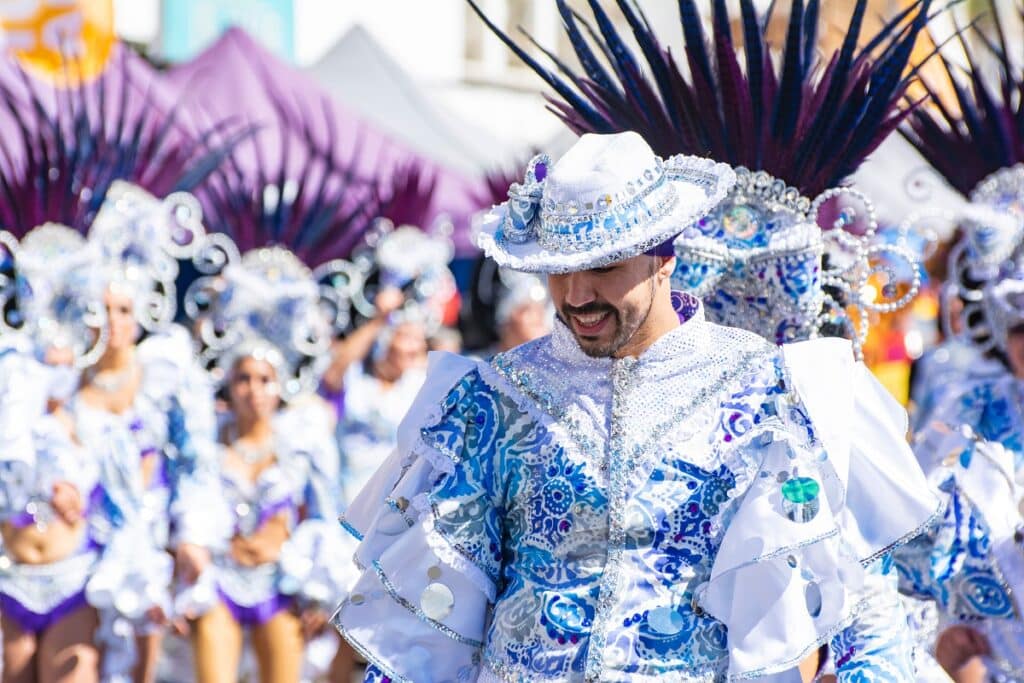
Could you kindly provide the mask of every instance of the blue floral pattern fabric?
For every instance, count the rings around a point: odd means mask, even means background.
[[[956,488],[954,478],[949,475],[940,488],[949,498],[940,522],[928,532],[896,551],[895,556],[901,592],[918,598],[934,600],[948,617],[958,621],[986,618],[1014,618],[1013,601],[999,574],[990,550],[988,531],[973,504]]]
[[[830,643],[830,651],[834,661],[837,678],[844,683],[870,683],[917,680],[915,663],[911,655],[914,646],[911,633],[908,629],[890,627],[894,620],[899,620],[905,612],[896,590],[897,575],[890,555],[886,555],[871,564],[868,580],[869,588],[873,594],[853,624],[839,633]]]
[[[723,538],[754,481],[784,481],[779,472],[763,470],[765,451],[778,433],[788,466],[811,482],[825,481],[823,458],[810,420],[786,380],[781,353],[755,336],[702,324],[698,327],[685,325],[639,359],[592,359],[564,350],[573,341],[566,330],[478,365],[453,383],[435,416],[417,432],[419,457],[396,460],[397,484],[383,493],[403,517],[384,511],[369,525],[353,523],[368,549],[382,533],[389,540],[379,559],[358,558],[369,570],[335,617],[340,630],[374,665],[366,680],[417,680],[416,649],[430,626],[438,633],[422,681],[720,681],[730,675],[728,628],[701,607],[700,589],[710,581]],[[904,672],[909,658],[900,624],[881,621],[839,629],[850,644],[867,643],[841,680],[857,680],[865,671]],[[461,579],[444,580],[461,567],[459,575],[479,575],[488,615],[477,632],[460,610],[475,599],[455,591]],[[422,466],[429,459],[423,518],[415,520],[403,486]],[[399,634],[381,622],[397,617],[396,604],[416,621],[407,648],[393,643]],[[397,547],[425,547],[407,536],[426,533],[436,560],[407,557]],[[876,680],[911,681],[913,676],[886,675]],[[427,565],[427,580],[407,564]],[[450,656],[452,665],[442,668],[436,661]]]

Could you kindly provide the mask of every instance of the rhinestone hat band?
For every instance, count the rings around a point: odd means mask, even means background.
[[[589,198],[557,202],[544,196],[544,180],[551,161],[547,155],[538,155],[531,161],[522,184],[513,184],[509,191],[508,210],[496,240],[519,245],[534,240],[544,249],[554,252],[584,252],[619,240],[626,234],[644,225],[656,222],[668,216],[676,207],[678,196],[667,175],[663,160],[656,159],[655,165],[624,185],[621,190]]]

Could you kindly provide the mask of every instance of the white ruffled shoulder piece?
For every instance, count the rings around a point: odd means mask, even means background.
[[[840,338],[823,338],[783,346],[788,374],[847,493],[840,519],[845,539],[865,564],[923,532],[941,510],[942,503],[929,483],[908,442],[908,421],[906,411],[877,380],[863,363],[855,360],[850,342]]]
[[[195,355],[193,345],[187,331],[179,325],[171,325],[159,332],[149,335],[136,346],[136,358],[144,370],[143,378],[146,391],[155,396],[175,394],[187,378],[181,373],[190,369],[195,363]]]
[[[382,504],[415,462],[425,459],[438,468],[448,467],[446,457],[430,453],[423,447],[420,437],[420,428],[436,423],[441,417],[440,409],[445,398],[458,381],[478,366],[478,361],[445,352],[432,352],[429,356],[429,365],[426,378],[410,409],[398,427],[395,450],[379,468],[364,488],[355,498],[344,514],[344,525],[360,542],[380,513]],[[423,491],[430,485],[426,482]]]
[[[870,602],[872,588],[865,567],[883,554],[920,533],[941,509],[905,440],[906,415],[854,357],[848,340],[819,339],[782,348],[791,395],[779,399],[777,410],[789,428],[768,431],[756,437],[739,456],[756,464],[756,473],[726,528],[708,583],[697,590],[699,605],[729,628],[730,678],[789,676],[788,670],[849,625]],[[797,436],[806,431],[810,441]]]
[[[429,680],[441,683],[465,680],[476,672],[489,604],[494,598],[494,586],[483,572],[462,556],[433,528],[433,513],[426,495],[440,472],[454,467],[450,459],[423,443],[420,430],[439,422],[444,399],[460,379],[477,367],[477,362],[448,353],[432,353],[426,382],[399,429],[397,447],[342,516],[343,526],[359,541],[355,562],[362,573],[331,621],[353,646],[395,681]],[[443,574],[445,590],[456,596],[441,622],[422,607],[435,597],[428,588]],[[381,629],[381,623],[401,624],[401,628]]]
[[[19,460],[26,462],[34,461],[32,442],[32,427],[35,419],[46,412],[47,391],[46,367],[31,356],[14,347],[0,348],[0,461]]]

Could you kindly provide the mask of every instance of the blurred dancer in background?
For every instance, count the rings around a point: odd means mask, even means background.
[[[205,505],[212,485],[214,422],[212,386],[196,360],[188,332],[172,323],[176,310],[174,287],[178,256],[188,256],[204,241],[200,209],[193,196],[179,192],[159,201],[138,187],[115,183],[89,231],[89,243],[99,252],[100,266],[92,271],[88,291],[102,303],[106,313],[106,348],[95,362],[83,370],[81,382],[70,404],[80,440],[89,448],[101,449],[111,434],[122,434],[129,451],[117,454],[112,496],[133,511],[97,569],[94,595],[104,603],[102,636],[106,648],[105,667],[109,678],[135,660],[135,680],[142,683],[154,681],[164,630],[174,613],[170,593],[173,569],[170,552],[176,556],[181,572],[195,572],[210,560],[203,548],[209,543],[210,529],[204,522],[190,523],[187,512]],[[133,632],[138,643],[131,643],[128,633]]]
[[[4,552],[0,574],[0,609],[3,637],[3,681],[13,683],[62,680],[99,681],[100,651],[94,641],[98,624],[97,612],[87,599],[86,587],[93,574],[110,524],[102,504],[103,491],[99,486],[102,452],[81,447],[72,420],[63,406],[77,382],[77,368],[103,349],[97,335],[103,324],[102,310],[81,311],[61,304],[81,300],[74,293],[98,264],[81,235],[64,226],[48,225],[30,232],[18,245],[11,236],[7,241],[17,259],[18,284],[0,288],[7,296],[17,291],[21,325],[17,332],[6,330],[0,355],[0,524]],[[2,303],[12,303],[5,295]]]
[[[338,441],[342,459],[342,474],[346,499],[351,500],[362,488],[395,447],[398,425],[422,385],[426,370],[428,334],[441,326],[448,303],[455,294],[454,280],[446,267],[452,255],[451,245],[411,227],[401,227],[383,237],[375,252],[382,286],[375,299],[376,311],[374,317],[333,346],[331,364],[324,376],[323,388],[338,407]]]
[[[245,253],[217,274],[195,282],[189,296],[204,303],[189,308],[200,316],[197,328],[213,373],[223,384],[228,410],[219,420],[218,491],[215,503],[191,510],[193,517],[221,530],[224,537],[207,548],[214,558],[178,597],[179,610],[191,619],[197,678],[201,683],[214,683],[238,680],[244,630],[250,631],[261,682],[284,683],[300,679],[306,642],[322,631],[333,597],[346,591],[344,568],[330,558],[347,553],[337,523],[338,456],[333,437],[334,420],[328,406],[315,395],[334,330],[311,271],[286,249],[275,246]]]
[[[939,611],[932,645],[940,662],[957,681],[1010,681],[1024,678],[1024,625],[1015,604],[1024,588],[1024,556],[1021,552],[1021,496],[1018,484],[1024,471],[1024,414],[1021,401],[1024,372],[1024,285],[1022,247],[1024,240],[1024,119],[1019,96],[1024,83],[1008,34],[1012,18],[993,1],[986,5],[987,19],[995,23],[994,40],[973,42],[962,36],[955,45],[967,54],[966,68],[946,60],[944,79],[923,81],[934,104],[922,106],[907,119],[904,134],[943,179],[962,195],[962,203],[954,212],[961,238],[951,249],[946,287],[951,339],[938,349],[948,351],[947,361],[932,369],[933,378],[923,385],[913,444],[919,461],[946,499],[945,513],[938,525],[897,552],[896,559],[903,591],[935,602]],[[949,81],[955,84],[952,103],[943,91]]]

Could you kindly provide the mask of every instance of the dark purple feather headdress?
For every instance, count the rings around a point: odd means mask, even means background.
[[[967,196],[986,176],[1024,161],[1024,68],[1014,65],[1009,52],[1007,38],[995,0],[989,0],[990,11],[996,30],[995,43],[977,31],[982,52],[994,58],[985,62],[992,68],[988,74],[979,62],[979,54],[959,31],[956,38],[967,60],[967,68],[953,64],[940,54],[939,58],[953,93],[952,103],[944,96],[941,84],[922,78],[923,85],[931,100],[930,106],[921,106],[909,116],[901,131],[906,138],[954,188]],[[1017,4],[1019,18],[1024,22],[1024,4]]]
[[[14,133],[0,136],[0,227],[19,237],[45,222],[61,223],[85,234],[115,180],[126,180],[160,197],[181,190],[192,190],[217,168],[245,132],[226,120],[213,125],[205,135],[193,135],[180,121],[176,104],[162,108],[153,95],[150,84],[139,83],[139,76],[133,76],[127,48],[120,48],[120,57],[96,82],[65,88],[40,83],[19,67],[13,70],[19,82],[0,82],[1,113],[11,122]],[[219,144],[210,144],[211,136],[219,139]]]
[[[208,229],[229,235],[242,252],[275,244],[287,248],[311,268],[335,259],[348,258],[356,248],[362,246],[379,218],[389,218],[398,223],[421,221],[429,210],[436,180],[425,168],[412,162],[398,169],[389,184],[360,172],[364,155],[359,128],[345,131],[355,141],[349,153],[339,153],[338,115],[326,96],[316,103],[300,102],[283,92],[268,76],[262,78],[273,105],[276,120],[268,123],[235,152],[197,193],[203,203]],[[255,170],[248,170],[237,156],[250,146],[256,158]],[[278,154],[268,154],[267,140],[275,140]],[[269,124],[278,130],[266,130]]]
[[[773,60],[766,35],[767,17],[759,17],[751,0],[740,0],[744,58],[734,43],[726,0],[713,0],[711,39],[706,38],[696,0],[679,0],[686,69],[680,67],[672,50],[660,44],[649,22],[634,0],[616,0],[640,49],[640,56],[627,44],[599,0],[588,0],[596,28],[561,0],[556,0],[565,30],[581,66],[575,69],[526,36],[554,62],[555,70],[547,68],[488,20],[472,0],[468,0],[487,25],[557,93],[548,100],[553,111],[578,133],[636,131],[664,158],[682,152],[767,172],[811,197],[842,182],[907,116],[911,106],[901,106],[913,74],[906,69],[918,34],[927,22],[930,0],[916,0],[860,46],[867,0],[856,0],[842,46],[827,59],[817,53],[820,0],[793,0],[781,61]]]
[[[398,166],[391,175],[390,186],[382,201],[381,217],[389,220],[395,226],[410,225],[426,229],[430,228],[435,191],[437,186],[437,176],[420,160],[412,159]]]

